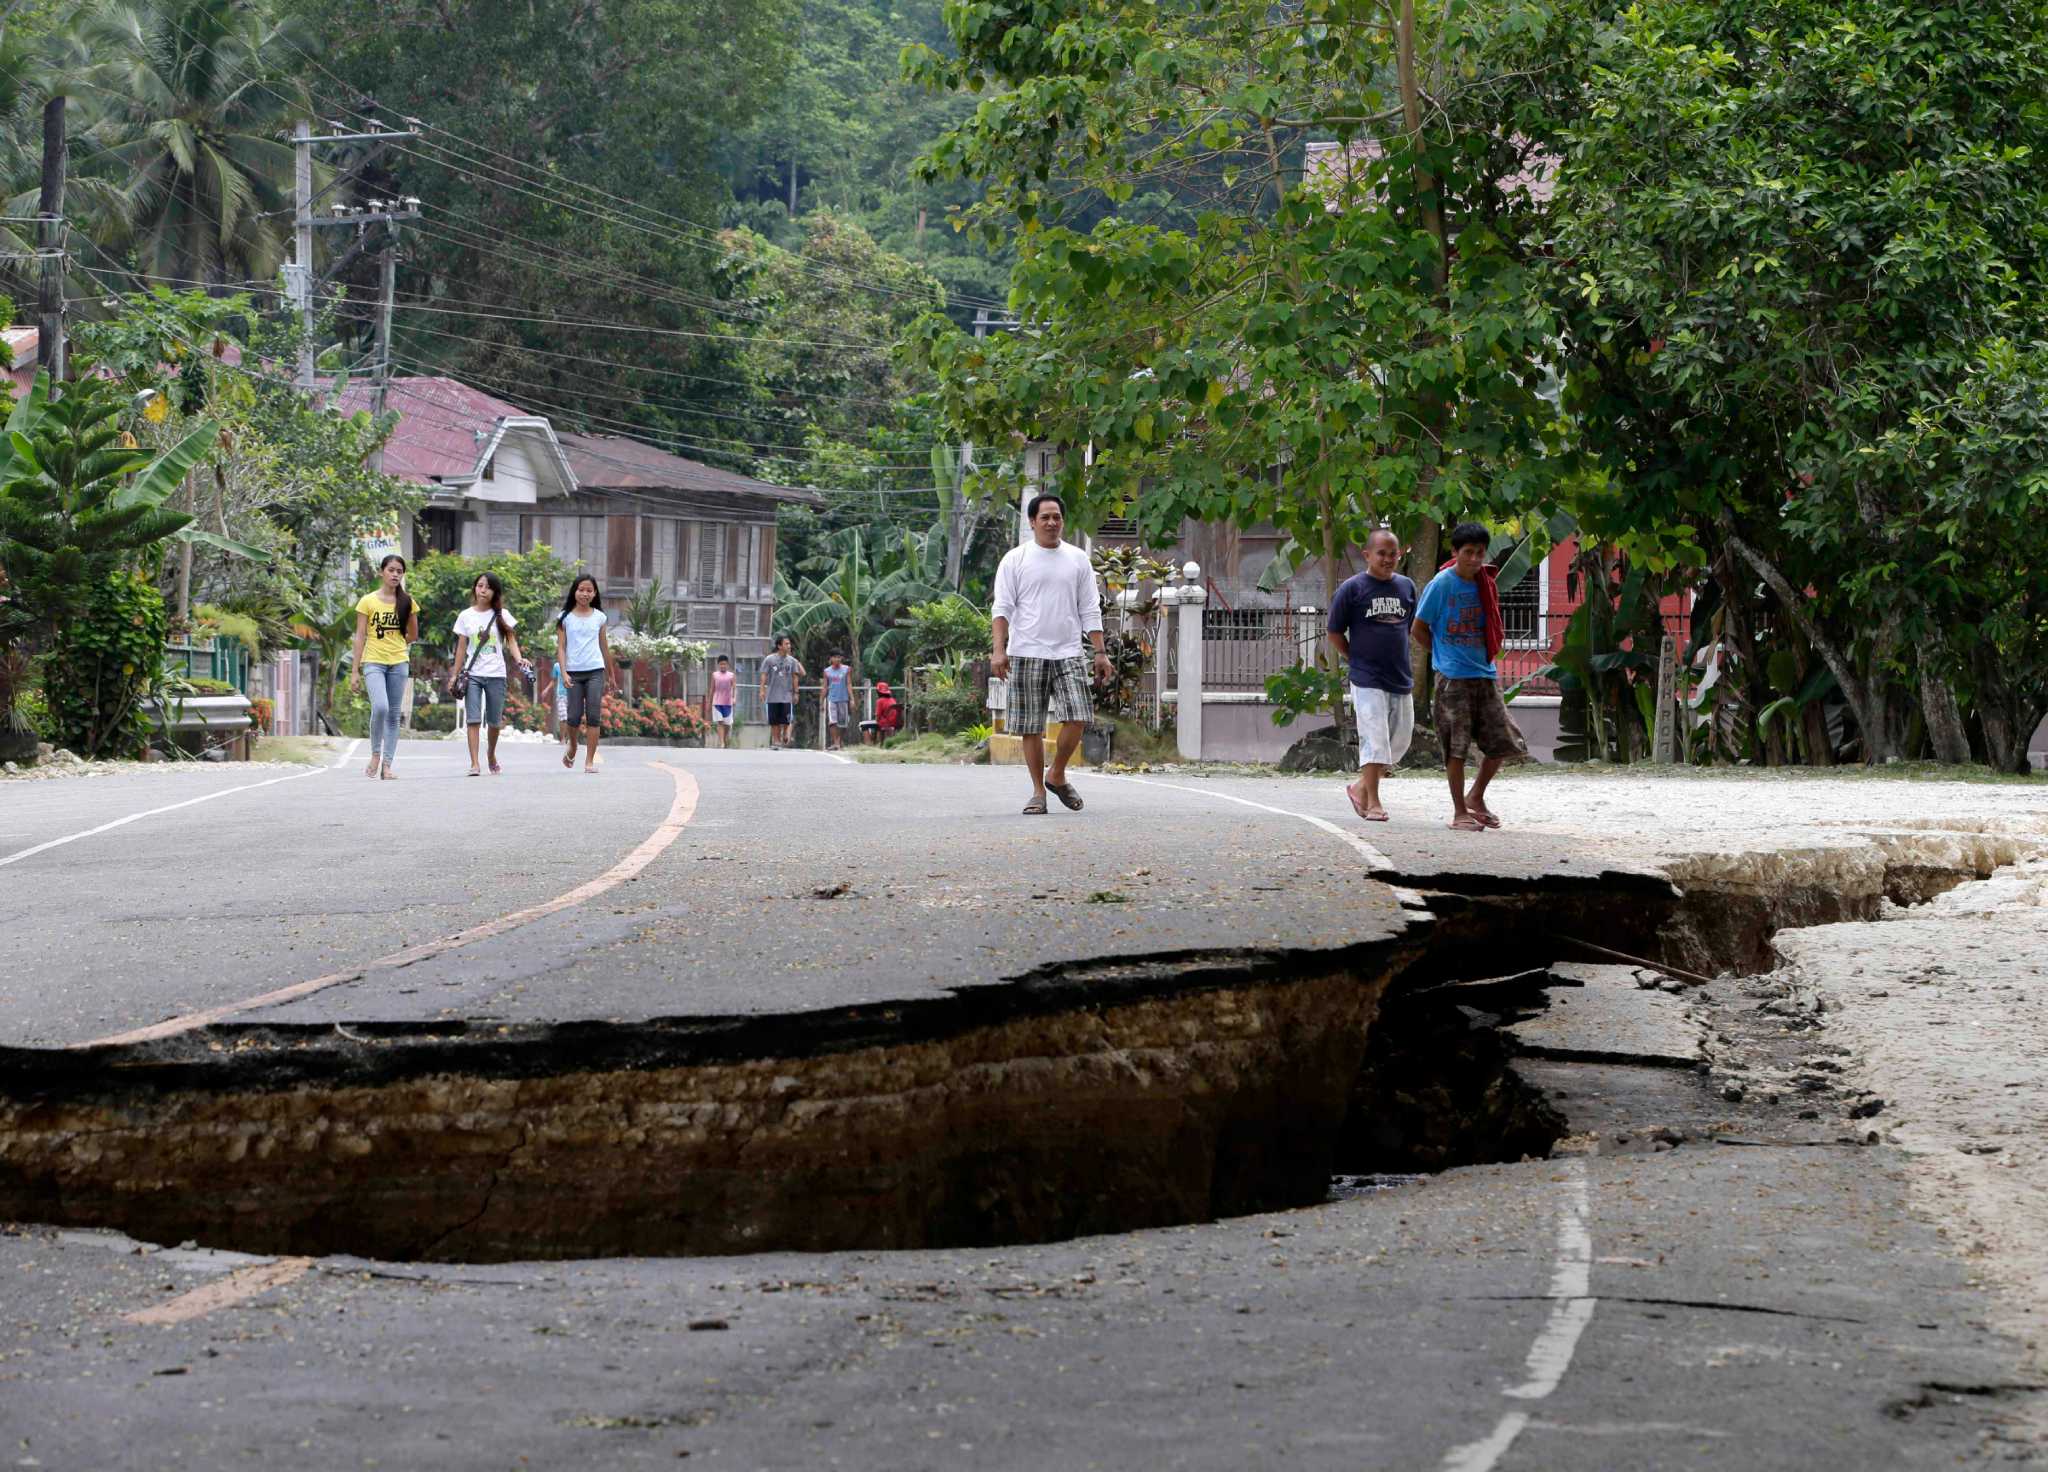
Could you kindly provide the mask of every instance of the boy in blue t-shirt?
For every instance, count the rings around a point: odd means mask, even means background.
[[[1359,734],[1359,778],[1345,789],[1356,813],[1367,821],[1387,821],[1379,790],[1380,777],[1407,753],[1413,730],[1412,670],[1409,650],[1410,632],[1418,602],[1414,582],[1396,571],[1401,548],[1393,532],[1382,527],[1369,534],[1365,546],[1366,569],[1339,586],[1329,611],[1327,631],[1331,647],[1346,661]]]
[[[1435,677],[1434,720],[1446,759],[1454,810],[1451,828],[1477,832],[1500,826],[1500,819],[1485,805],[1485,791],[1505,759],[1528,756],[1526,744],[1500,697],[1494,660],[1503,635],[1493,571],[1485,562],[1490,536],[1482,525],[1466,521],[1452,530],[1453,560],[1425,588],[1415,614],[1415,637],[1430,653]],[[1478,776],[1468,791],[1463,782],[1468,750],[1476,745],[1483,756]]]

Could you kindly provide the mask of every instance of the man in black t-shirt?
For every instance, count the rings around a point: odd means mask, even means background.
[[[1347,660],[1352,699],[1360,735],[1359,778],[1345,788],[1356,813],[1367,821],[1387,821],[1387,814],[1380,801],[1379,778],[1407,752],[1413,732],[1412,668],[1408,643],[1419,595],[1411,579],[1396,572],[1401,549],[1393,532],[1381,527],[1370,534],[1365,547],[1366,569],[1340,585],[1328,614],[1328,637],[1337,654]]]

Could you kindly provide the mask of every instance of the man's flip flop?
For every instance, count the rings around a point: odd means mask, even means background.
[[[1379,810],[1368,810],[1363,815],[1365,820],[1371,822],[1388,822],[1389,818],[1387,813],[1383,809]]]
[[[1501,825],[1501,820],[1495,815],[1490,812],[1471,814],[1484,827],[1488,829],[1498,829]]]
[[[1047,785],[1047,791],[1053,794],[1070,810],[1078,811],[1083,808],[1083,800],[1071,783],[1049,783]]]
[[[573,769],[575,762],[575,752],[572,747],[569,752],[564,756],[562,764],[568,769]]]
[[[1046,815],[1048,810],[1045,799],[1041,795],[1029,801],[1022,810],[1022,815]]]
[[[1346,784],[1344,789],[1354,811],[1361,820],[1368,820],[1370,816],[1364,799],[1358,795],[1350,784]]]
[[[1454,830],[1460,831],[1481,832],[1485,831],[1485,825],[1475,817],[1469,814],[1462,814],[1450,821],[1448,826]]]

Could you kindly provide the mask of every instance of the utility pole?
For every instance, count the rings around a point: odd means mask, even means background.
[[[65,243],[64,200],[68,162],[66,98],[60,91],[46,102],[43,112],[42,160],[38,217],[38,368],[48,372],[54,392],[65,376],[66,365],[64,281]]]
[[[377,330],[377,360],[374,383],[374,414],[380,418],[386,412],[391,374],[391,336],[394,307],[397,258],[396,231],[394,227],[381,255],[380,303]],[[380,472],[384,469],[384,451],[381,442],[370,458],[370,469]]]
[[[358,132],[339,131],[313,136],[310,123],[303,119],[293,126],[295,198],[294,261],[285,268],[287,293],[299,310],[302,335],[296,375],[298,388],[310,392],[314,385],[315,354],[312,339],[315,316],[314,229],[321,226],[354,225],[360,229],[376,221],[388,223],[419,218],[419,199],[412,197],[394,201],[371,201],[369,210],[335,206],[326,216],[314,213],[312,150],[315,145],[418,137],[418,129]],[[391,297],[390,276],[387,267],[385,295],[387,323]],[[380,337],[388,343],[388,327],[380,328]]]

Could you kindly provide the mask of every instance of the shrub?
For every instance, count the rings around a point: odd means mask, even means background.
[[[642,697],[630,704],[619,696],[607,693],[603,700],[602,715],[603,730],[612,735],[666,739],[702,738],[709,724],[691,703],[682,699],[659,700],[651,696]]]
[[[159,669],[168,623],[163,597],[146,577],[134,571],[112,572],[90,591],[83,615],[60,626],[44,669],[44,691],[57,743],[85,757],[139,756],[146,744],[146,727],[138,703]]]
[[[251,700],[251,715],[255,728],[258,732],[266,734],[270,733],[274,716],[274,703],[268,698],[258,697]]]
[[[443,702],[430,705],[415,704],[412,716],[411,729],[417,732],[434,733],[447,733],[456,729],[459,706],[455,703]]]
[[[520,687],[516,683],[508,685],[505,707],[505,723],[518,731],[541,732],[546,730],[548,710],[545,704],[529,699]]]
[[[986,719],[986,709],[982,698],[973,687],[962,685],[918,690],[910,701],[912,718],[919,729],[955,735]]]

